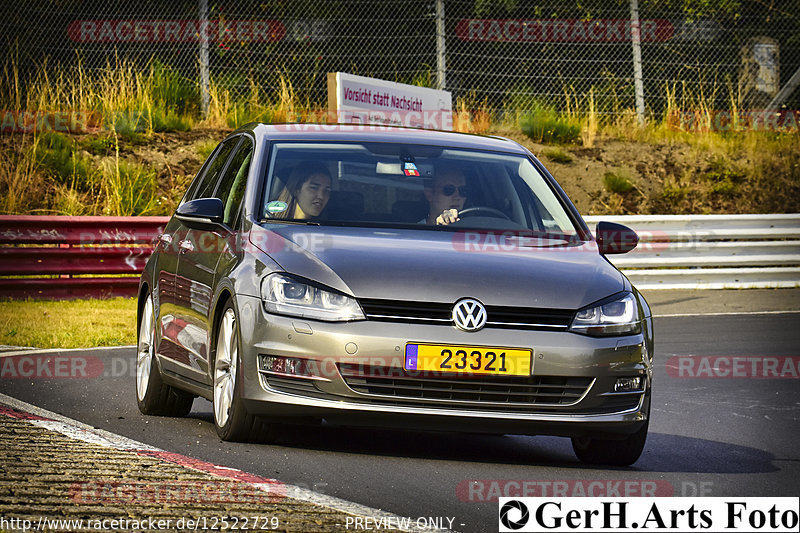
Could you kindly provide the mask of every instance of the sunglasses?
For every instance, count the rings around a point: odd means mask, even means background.
[[[451,184],[442,186],[441,190],[442,194],[449,197],[453,195],[457,189],[459,196],[463,197],[467,196],[469,192],[469,188],[466,186],[459,186],[457,187]]]

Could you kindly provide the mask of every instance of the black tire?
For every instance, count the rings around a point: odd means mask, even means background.
[[[146,415],[180,417],[186,416],[191,410],[195,396],[165,384],[162,379],[159,366],[155,354],[155,343],[157,331],[152,295],[148,294],[139,319],[139,329],[137,335],[136,395],[138,407],[141,413]]]
[[[241,345],[241,336],[238,325],[238,316],[232,303],[228,302],[222,311],[215,329],[214,340],[212,344],[214,365],[212,371],[213,403],[213,414],[216,431],[221,440],[236,442],[265,442],[272,441],[276,434],[276,426],[265,423],[261,418],[249,413],[242,399],[243,393],[242,367],[240,363]],[[227,383],[221,383],[228,376],[233,376],[232,397],[229,408],[225,409],[222,386],[227,387]],[[236,348],[227,354],[223,351],[229,330],[232,337],[228,346]]]
[[[649,424],[649,415],[648,419],[638,431],[621,440],[600,439],[588,437],[572,437],[572,444],[574,452],[582,462],[590,464],[600,464],[616,466],[629,466],[636,462],[642,454],[646,441]]]

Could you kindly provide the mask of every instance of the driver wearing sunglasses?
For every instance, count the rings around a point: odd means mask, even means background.
[[[436,173],[431,183],[424,188],[424,193],[429,205],[429,214],[420,223],[444,225],[450,224],[459,220],[459,213],[463,208],[469,191],[463,174],[459,169],[448,168]]]

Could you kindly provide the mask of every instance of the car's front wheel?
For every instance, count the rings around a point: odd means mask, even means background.
[[[638,431],[621,440],[600,439],[589,437],[572,437],[572,444],[574,452],[582,462],[592,464],[601,464],[619,466],[629,466],[636,462],[640,457],[645,446],[649,423],[649,415],[648,419]]]
[[[213,409],[215,426],[219,437],[225,441],[270,440],[273,436],[273,428],[254,415],[249,414],[242,399],[243,387],[241,361],[241,338],[237,316],[233,306],[230,301],[223,310],[217,329],[215,348],[213,378]]]
[[[155,357],[156,333],[156,323],[155,312],[152,295],[148,294],[147,298],[142,309],[137,342],[136,385],[137,402],[140,412],[146,415],[173,416],[179,417],[187,415],[191,410],[193,404],[194,396],[175,389],[168,385],[164,384]]]

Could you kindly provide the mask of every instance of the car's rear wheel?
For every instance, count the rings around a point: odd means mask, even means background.
[[[213,381],[213,409],[215,426],[219,437],[225,441],[238,441],[271,440],[274,436],[274,428],[258,417],[248,413],[242,399],[243,387],[241,360],[241,338],[238,320],[233,305],[229,302],[223,310],[217,329],[215,347]]]
[[[601,439],[589,437],[572,437],[572,444],[574,452],[582,462],[592,464],[601,464],[619,466],[629,466],[636,462],[640,457],[645,446],[649,423],[649,415],[648,419],[638,431],[621,440]]]
[[[155,359],[156,329],[156,323],[155,312],[152,295],[148,294],[141,313],[137,344],[136,386],[137,403],[140,411],[146,415],[171,416],[186,416],[191,410],[194,397],[165,384],[162,380],[158,364]]]

